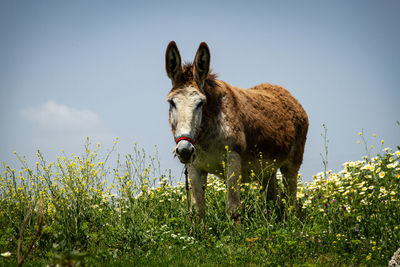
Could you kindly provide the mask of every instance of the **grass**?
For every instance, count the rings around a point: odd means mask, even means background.
[[[242,211],[242,225],[237,225],[225,214],[226,192],[225,184],[219,179],[210,175],[206,191],[207,209],[204,223],[196,223],[187,211],[185,186],[179,183],[175,185],[169,172],[162,172],[156,156],[149,156],[135,146],[133,154],[119,160],[112,170],[107,162],[115,147],[102,157],[99,144],[93,149],[87,141],[83,156],[59,156],[55,162],[46,162],[39,153],[37,163],[31,168],[21,156],[21,169],[15,170],[4,163],[0,179],[0,265],[16,265],[26,251],[32,247],[24,263],[28,266],[48,265],[83,266],[107,266],[174,265],[179,266],[282,265],[358,265],[385,266],[400,245],[400,151],[385,149],[375,156],[369,156],[358,161],[345,163],[342,171],[336,173],[325,171],[314,176],[312,182],[306,183],[299,182],[297,198],[299,205],[298,211],[288,206],[285,219],[278,219],[277,212],[271,203],[267,203],[257,183],[242,184],[241,189]],[[40,230],[39,225],[41,217],[43,222]],[[18,242],[22,247],[18,253]]]

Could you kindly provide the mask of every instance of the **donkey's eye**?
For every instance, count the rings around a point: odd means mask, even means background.
[[[202,107],[204,102],[202,101],[198,103],[197,102],[196,109],[198,109]]]
[[[175,108],[176,108],[176,106],[173,100],[169,100],[168,103],[169,101],[170,107]]]

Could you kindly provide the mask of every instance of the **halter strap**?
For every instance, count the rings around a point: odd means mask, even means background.
[[[194,145],[194,139],[189,135],[181,135],[175,138],[175,142],[178,143],[180,141],[184,140],[188,141]]]

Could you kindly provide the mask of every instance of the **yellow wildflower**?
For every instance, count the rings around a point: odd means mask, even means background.
[[[246,238],[246,240],[245,238],[246,242],[252,243],[258,240],[260,238],[257,237],[253,237],[255,238]]]
[[[372,255],[372,253],[370,253],[366,256],[366,260],[369,261],[371,259]]]
[[[11,256],[11,253],[9,252],[4,252],[6,253],[2,253],[0,254],[2,257],[6,257],[6,258]]]

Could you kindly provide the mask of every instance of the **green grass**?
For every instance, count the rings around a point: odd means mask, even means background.
[[[169,265],[177,266],[286,265],[318,266],[323,265],[352,265],[385,266],[400,245],[400,152],[389,149],[382,150],[376,157],[367,157],[359,161],[345,163],[342,171],[317,174],[310,183],[299,182],[298,196],[299,210],[289,207],[284,219],[278,219],[277,212],[273,205],[267,202],[256,183],[244,184],[241,188],[242,212],[242,225],[237,225],[225,214],[226,190],[223,180],[210,176],[206,192],[207,207],[204,223],[196,222],[188,212],[185,188],[182,184],[173,184],[170,174],[160,170],[157,157],[148,156],[135,146],[133,154],[119,160],[114,168],[106,167],[108,158],[115,148],[103,156],[99,145],[93,150],[88,142],[83,156],[60,156],[55,162],[47,163],[39,153],[37,162],[32,168],[21,158],[21,169],[15,170],[4,164],[0,177],[0,253],[11,252],[0,257],[0,265],[16,265],[18,241],[22,244],[22,255],[32,243],[33,247],[24,264],[28,266],[63,265],[112,266]],[[37,240],[32,242],[38,230],[38,221],[42,215],[43,221],[42,229]],[[20,239],[21,228],[24,232]]]

